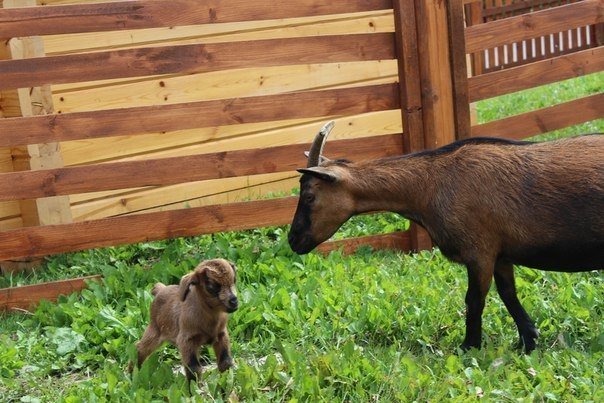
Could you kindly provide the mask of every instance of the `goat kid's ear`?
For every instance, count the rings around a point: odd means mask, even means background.
[[[228,263],[231,265],[233,272],[235,280],[236,282],[237,272],[237,267],[235,263],[231,262]]]
[[[205,274],[205,268],[196,268],[195,271],[184,276],[181,280],[179,286],[179,294],[181,301],[185,301],[186,298],[190,290],[190,285],[197,285],[201,283]]]
[[[319,167],[313,167],[309,168],[305,168],[297,169],[298,173],[307,174],[322,180],[329,182],[335,182],[339,180],[339,175],[332,171],[325,168]]]

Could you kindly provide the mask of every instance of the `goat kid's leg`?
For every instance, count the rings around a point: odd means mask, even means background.
[[[138,367],[140,367],[148,356],[155,350],[159,347],[162,342],[159,332],[151,323],[146,329],[140,341],[136,345],[137,350],[138,354]]]
[[[217,359],[217,363],[219,371],[223,372],[227,370],[233,366],[233,361],[231,357],[230,350],[230,341],[227,329],[219,333],[216,339],[213,343],[213,348]]]
[[[527,354],[534,350],[536,345],[535,340],[539,335],[539,333],[531,319],[522,306],[517,296],[514,276],[513,265],[498,262],[495,267],[494,277],[498,292],[508,311],[514,320],[517,326],[520,338],[519,349],[524,345]]]
[[[202,368],[199,360],[198,353],[199,348],[201,344],[196,342],[193,340],[189,339],[187,340],[177,340],[177,343],[181,357],[182,363],[185,370],[185,373],[188,381],[195,380],[201,373]]]
[[[474,347],[481,348],[482,328],[482,313],[485,305],[485,301],[493,276],[494,264],[467,264],[468,280],[468,288],[465,299],[466,307],[466,334],[465,339],[461,346],[464,351]]]
[[[186,348],[182,348],[178,350],[180,350],[183,367],[184,367],[186,376],[188,381],[196,380],[199,375],[201,375],[201,368],[202,368],[197,355],[197,351],[194,349]]]

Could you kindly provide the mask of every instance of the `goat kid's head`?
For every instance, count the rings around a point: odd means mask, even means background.
[[[196,291],[204,301],[213,308],[217,308],[225,311],[231,313],[238,309],[238,299],[235,285],[236,281],[236,266],[224,259],[214,259],[203,261],[196,267],[194,271],[182,277],[179,287],[179,293],[181,301],[185,301],[190,292]]]
[[[307,154],[308,160],[307,168],[297,170],[303,175],[300,179],[300,195],[296,211],[291,226],[288,239],[291,248],[298,254],[305,254],[311,251],[318,245],[333,235],[343,223],[353,215],[354,207],[354,202],[347,187],[348,172],[346,168],[337,162],[331,161],[322,156],[322,150],[327,136],[335,124],[332,121],[323,126],[315,138],[310,150]]]

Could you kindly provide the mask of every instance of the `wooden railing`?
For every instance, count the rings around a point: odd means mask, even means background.
[[[465,28],[466,52],[474,56],[474,75],[468,79],[468,101],[474,102],[584,75],[604,71],[604,39],[602,35],[604,24],[603,12],[604,0],[583,0],[578,2],[530,1],[519,1],[493,9],[484,3],[479,2],[485,21]],[[604,115],[604,92],[602,92],[556,105],[495,121],[473,126],[471,130],[472,136],[497,136],[520,139],[600,118]],[[539,47],[537,55],[512,63],[505,63],[487,68],[479,66],[483,61],[480,51],[500,51],[504,48],[510,49],[514,46],[529,46],[528,54],[532,54],[532,47],[542,39],[552,42],[548,48],[556,51],[545,51]],[[572,37],[566,34],[583,30],[590,33],[590,39],[577,46],[572,47]],[[567,40],[566,45],[558,41],[561,32]],[[465,9],[470,11],[471,2]],[[493,20],[492,15],[499,15]]]
[[[517,0],[497,0],[489,1],[478,0],[466,2],[466,22],[469,27],[468,36],[467,51],[472,54],[473,74],[480,74],[512,67],[596,47],[602,40],[602,27],[595,23],[597,12],[597,2],[577,0],[541,0],[537,1]],[[563,6],[576,2],[582,3],[569,9]],[[488,28],[482,25],[489,22]],[[504,43],[498,38],[505,39]],[[530,36],[525,35],[530,32]]]
[[[328,118],[339,121],[328,151],[331,156],[361,159],[399,154],[424,147],[418,56],[414,15],[405,11],[409,4],[402,1],[303,0],[299,1],[230,0],[217,2],[146,0],[36,6],[35,0],[5,0],[0,11],[0,36],[6,45],[0,54],[0,183],[0,260],[3,264],[65,252],[151,240],[285,224],[290,222],[296,202],[295,197],[233,202],[235,188],[225,181],[236,179],[265,186],[274,181],[288,183],[298,178],[295,169],[306,165],[303,154],[319,126]],[[25,308],[36,300],[83,287],[84,278],[39,286],[0,290],[0,305]],[[322,251],[336,247],[352,248],[361,243],[379,247],[415,248],[427,244],[414,227],[411,231],[322,245]],[[226,197],[209,203],[197,195],[219,194],[227,189]],[[292,78],[280,86],[274,73]],[[212,91],[189,91],[190,86],[204,86]],[[381,116],[383,128],[375,130],[375,123]],[[227,136],[214,136],[211,131],[224,131]],[[205,186],[209,191],[190,191]],[[138,96],[142,87],[147,95]]]
[[[121,45],[116,49],[46,55],[39,49],[31,58],[33,46],[23,42],[20,55],[13,43],[6,48],[13,57],[0,61],[0,87],[6,100],[12,91],[19,91],[17,105],[4,105],[3,111],[18,110],[0,120],[0,147],[31,165],[0,174],[0,181],[7,184],[0,192],[0,201],[19,203],[23,226],[8,224],[0,236],[0,260],[9,261],[83,249],[155,239],[284,224],[290,221],[295,200],[291,198],[250,202],[222,203],[190,208],[173,208],[175,202],[186,203],[188,195],[162,200],[161,211],[146,212],[151,208],[134,208],[131,213],[106,214],[92,220],[72,215],[74,202],[91,193],[90,204],[107,195],[127,205],[146,189],[170,190],[170,186],[191,183],[216,183],[224,179],[290,172],[304,165],[303,153],[314,133],[309,130],[304,141],[283,139],[273,147],[251,144],[247,149],[224,149],[196,154],[182,152],[170,157],[146,151],[131,151],[122,158],[100,159],[83,164],[64,166],[61,151],[54,151],[52,162],[46,161],[34,168],[30,147],[35,144],[58,150],[61,143],[164,134],[167,140],[176,131],[260,124],[267,129],[272,122],[302,119],[305,126],[327,119],[360,116],[394,110],[401,118],[401,93],[396,76],[371,76],[319,86],[303,82],[309,76],[295,72],[301,78],[297,90],[273,88],[256,90],[233,97],[200,98],[187,102],[172,101],[168,95],[156,102],[86,110],[62,111],[63,97],[54,94],[64,84],[82,83],[82,91],[141,80],[165,89],[174,77],[198,77],[201,83],[215,72],[233,72],[234,81],[242,70],[258,71],[261,81],[263,69],[292,66],[337,66],[364,62],[379,63],[398,58],[396,31],[310,35],[252,40],[220,40],[212,44],[200,39],[181,38],[182,43]],[[0,11],[0,37],[7,38],[73,34],[168,27],[249,22],[345,14],[352,21],[351,13],[392,11],[392,1],[306,0],[298,2],[232,1],[215,2],[146,0],[30,7],[32,0],[11,0]],[[361,159],[404,153],[401,125],[372,138],[345,138],[333,142],[333,155]],[[43,110],[26,113],[17,109],[24,104],[43,103]],[[46,95],[34,100],[23,89],[46,91]],[[35,213],[33,219],[25,218],[27,204]],[[63,200],[48,209],[44,201]],[[58,219],[52,211],[65,211]],[[157,148],[165,147],[157,140]]]

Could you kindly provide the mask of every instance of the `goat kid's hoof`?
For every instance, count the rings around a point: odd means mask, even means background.
[[[202,379],[201,373],[197,373],[190,376],[188,375],[186,376],[187,382],[190,386],[191,387],[197,387]]]
[[[233,361],[231,357],[228,357],[218,363],[218,369],[220,372],[224,372],[231,368],[233,365]]]

